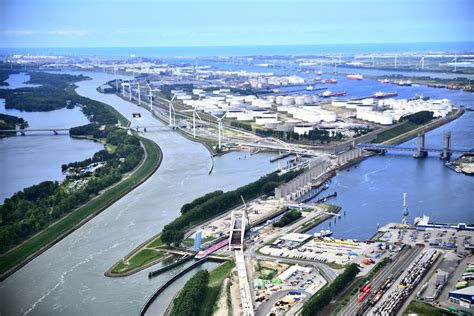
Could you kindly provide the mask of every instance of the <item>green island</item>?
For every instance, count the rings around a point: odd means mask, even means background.
[[[228,291],[228,284],[224,283],[224,279],[228,277],[235,265],[233,261],[226,261],[211,271],[203,270],[196,273],[193,277],[188,280],[182,289],[173,301],[171,311],[167,314],[171,316],[185,315],[208,316],[213,315],[213,313],[218,307],[219,300],[218,299],[223,293],[223,291]]]
[[[27,127],[28,127],[28,122],[22,118],[15,116],[4,114],[0,114],[0,130],[13,130],[18,128],[23,129]],[[5,135],[13,134],[16,132],[3,132],[1,133]]]
[[[38,89],[32,94],[38,96],[52,89],[61,89],[67,92],[54,94],[58,99],[53,107],[60,105],[64,107],[73,102],[79,106],[92,123],[70,129],[71,137],[87,138],[104,144],[105,149],[98,152],[88,159],[63,165],[62,170],[68,174],[62,183],[48,181],[23,189],[4,201],[0,208],[0,271],[2,280],[34,257],[115,202],[141,183],[155,172],[161,162],[162,155],[160,149],[154,142],[129,133],[115,125],[128,125],[128,121],[108,105],[77,95],[70,83],[84,79],[84,76],[74,76],[45,73],[30,73],[35,83],[42,83],[40,87],[27,89]],[[6,103],[15,108],[17,102],[24,104],[22,97],[30,99],[30,95],[21,93],[15,96],[13,105],[8,103],[10,99],[6,99]],[[54,82],[56,86],[48,86]],[[47,110],[46,106],[40,109]]]
[[[182,214],[164,227],[162,232],[145,242],[139,246],[104,273],[108,276],[124,276],[132,274],[158,262],[167,256],[163,252],[167,250],[172,246],[179,246],[183,241],[186,230],[196,225],[206,221],[224,213],[241,204],[241,196],[246,200],[250,200],[262,195],[269,195],[279,184],[290,181],[305,170],[293,171],[280,175],[276,172],[274,172],[262,177],[256,181],[231,191],[226,192],[218,191],[211,192],[184,205],[181,210]]]

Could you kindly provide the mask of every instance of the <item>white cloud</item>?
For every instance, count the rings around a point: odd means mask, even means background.
[[[27,30],[5,30],[0,32],[4,35],[17,36],[22,36],[43,35],[50,35],[67,36],[71,36],[75,37],[80,36],[85,36],[91,34],[91,32],[90,31],[80,30],[57,30],[47,31]]]

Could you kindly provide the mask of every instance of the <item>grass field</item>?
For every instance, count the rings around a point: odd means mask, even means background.
[[[121,262],[115,267],[114,272],[117,273],[126,273],[134,269],[135,267],[144,265],[148,263],[156,260],[161,258],[166,255],[166,252],[157,250],[149,249],[144,249],[138,253],[134,256],[130,258],[128,264]]]
[[[408,121],[406,121],[398,126],[383,132],[379,134],[375,140],[374,139],[374,143],[381,143],[408,132],[420,126],[412,122]]]
[[[161,161],[161,153],[158,146],[148,139],[140,138],[145,149],[147,156],[146,160],[140,165],[138,169],[125,179],[109,189],[106,190],[98,196],[72,212],[36,235],[32,237],[16,248],[0,257],[0,272],[2,275],[10,269],[27,261],[29,257],[46,247],[51,245],[58,241],[77,228],[80,223],[88,217],[96,215],[122,197],[156,171]]]
[[[458,315],[456,314],[446,310],[434,307],[431,305],[421,302],[414,300],[413,300],[403,314],[404,315],[416,314],[417,315],[435,316],[452,315]]]
[[[224,279],[228,276],[231,271],[235,266],[235,263],[232,261],[227,261],[210,272],[209,277],[208,285],[206,291],[205,297],[202,303],[202,307],[198,315],[203,316],[208,316],[212,315],[220,293]]]

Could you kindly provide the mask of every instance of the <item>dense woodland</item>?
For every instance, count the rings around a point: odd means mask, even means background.
[[[91,123],[86,125],[73,128],[69,131],[71,136],[79,136],[93,138],[107,144],[107,148],[94,154],[92,158],[66,164],[62,166],[62,171],[74,170],[62,183],[46,181],[15,193],[11,198],[7,198],[0,207],[0,253],[4,252],[41,230],[62,216],[72,211],[92,198],[102,190],[119,181],[124,174],[134,169],[144,157],[144,151],[137,136],[131,135],[125,130],[115,127],[118,118],[106,105],[77,95],[72,91],[68,98],[80,101],[83,112],[88,116]],[[61,80],[71,81],[70,77],[48,73],[44,80],[63,86]],[[93,174],[89,172],[80,172],[80,169],[96,162],[105,162],[104,166],[96,170]],[[63,78],[58,81],[49,77],[49,75]],[[43,84],[42,80],[34,82]],[[72,185],[78,183],[82,185]]]
[[[338,295],[352,282],[359,272],[359,268],[356,264],[352,263],[345,268],[344,272],[337,277],[329,286],[325,287],[319,291],[308,300],[304,305],[301,314],[303,316],[309,316],[320,315],[323,309],[330,303],[332,299]]]
[[[2,114],[0,114],[0,130],[3,130],[16,129],[17,126],[21,129],[28,127],[28,122],[26,121],[22,118],[10,115]]]
[[[171,316],[194,316],[199,314],[199,310],[203,307],[201,305],[205,296],[206,291],[209,278],[209,274],[207,270],[200,270],[192,277],[187,281],[183,288],[179,293],[177,297],[173,301],[173,307],[170,313]]]
[[[301,218],[302,214],[302,213],[296,210],[292,210],[290,211],[285,213],[280,220],[274,223],[273,224],[274,227],[283,227],[291,223],[300,218]]]
[[[5,108],[31,112],[36,111],[49,111],[67,107],[66,101],[73,99],[76,94],[68,87],[73,88],[73,83],[88,78],[81,75],[56,74],[40,72],[30,72],[30,81],[27,83],[41,84],[41,87],[26,87],[14,89],[0,89],[0,98],[5,98]]]
[[[164,227],[161,236],[162,241],[170,245],[172,244],[179,245],[183,238],[185,229],[195,224],[211,218],[224,212],[242,203],[241,196],[246,200],[250,200],[259,196],[269,194],[274,188],[280,184],[288,181],[301,174],[302,170],[298,171],[291,171],[279,176],[277,172],[270,173],[256,181],[241,187],[237,189],[220,194],[215,192],[207,194],[208,198],[201,197],[198,202],[194,201],[189,204],[193,205],[192,209],[187,208],[183,214]]]

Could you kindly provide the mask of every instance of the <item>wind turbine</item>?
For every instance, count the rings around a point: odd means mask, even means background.
[[[222,116],[220,118],[211,114],[214,118],[216,118],[218,125],[218,149],[220,150],[222,147],[222,143],[223,129],[223,125],[222,120],[226,117],[227,113],[227,112]]]
[[[193,115],[193,138],[196,138],[196,115],[200,121],[203,122],[203,121],[199,115],[197,111],[197,106],[195,106],[194,105],[193,110],[186,110],[182,112],[187,112],[192,111]]]
[[[152,92],[153,90],[147,81],[145,81],[149,89],[149,93],[148,95],[150,103],[150,111],[153,115],[153,96]]]
[[[141,94],[139,81],[137,79],[137,83],[138,99],[138,105],[141,105]]]
[[[116,72],[116,68],[114,65],[114,71],[115,85],[116,91],[118,91],[118,82]]]
[[[172,101],[174,101],[176,97],[176,95],[174,95],[171,100],[166,99],[161,97],[157,97],[160,99],[164,101],[168,102],[169,108],[169,126],[174,129],[176,121],[175,115],[176,117],[176,112],[174,107]]]

